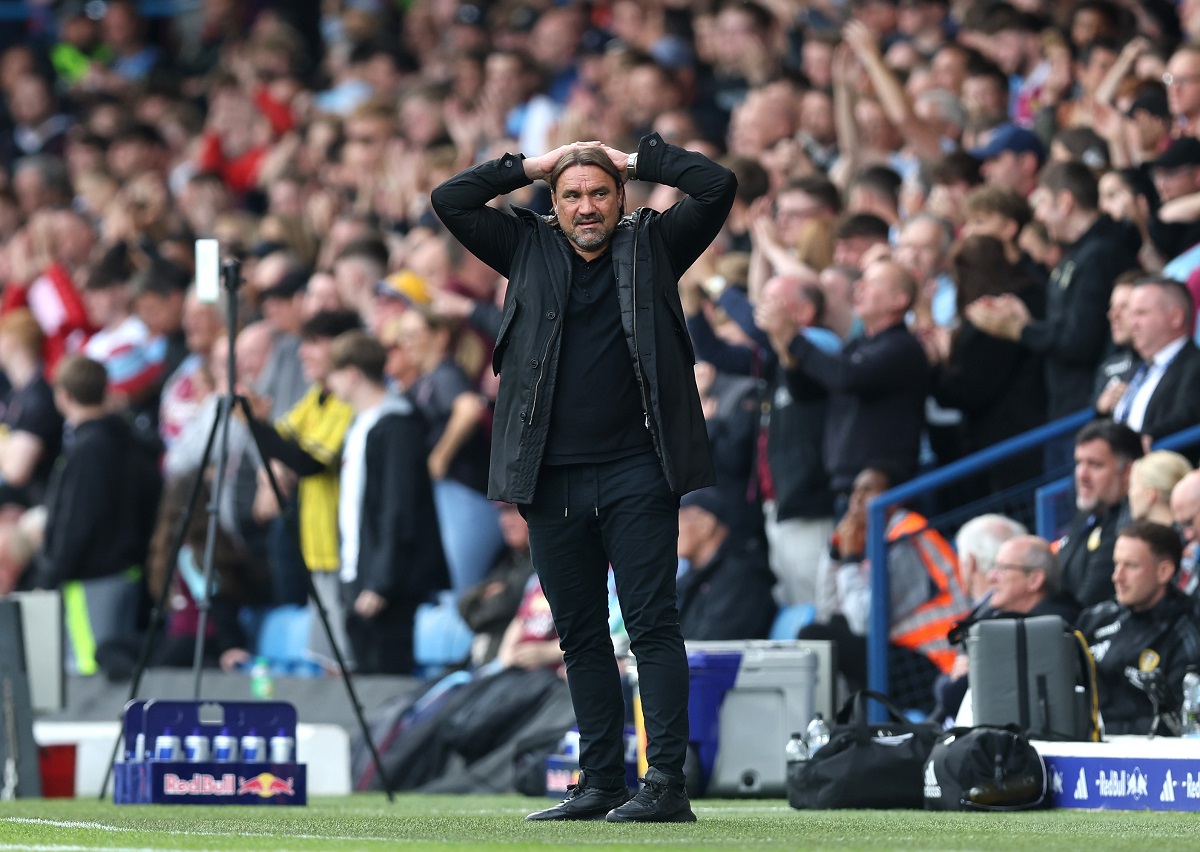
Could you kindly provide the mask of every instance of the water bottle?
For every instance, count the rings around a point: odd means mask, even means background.
[[[1183,699],[1181,710],[1181,736],[1186,737],[1200,738],[1200,673],[1195,665],[1189,665],[1183,679],[1182,689]]]
[[[817,712],[807,728],[805,740],[810,758],[814,756],[820,748],[827,744],[830,738],[830,730],[821,713]]]
[[[793,732],[790,737],[785,746],[785,760],[787,764],[799,763],[807,760],[809,755],[807,746],[804,741],[804,734],[800,732]]]
[[[250,671],[251,685],[251,695],[258,700],[271,700],[274,696],[273,682],[270,667],[265,657],[260,656],[255,659]]]

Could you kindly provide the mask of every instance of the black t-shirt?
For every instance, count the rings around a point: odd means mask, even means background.
[[[42,439],[43,451],[29,483],[25,488],[16,488],[4,483],[0,488],[0,502],[16,502],[32,506],[43,499],[51,471],[61,448],[64,421],[53,402],[53,390],[40,374],[24,387],[11,390],[0,404],[0,420],[6,433],[23,431]]]
[[[616,277],[610,251],[588,262],[572,250],[572,275],[563,327],[549,433],[544,458],[546,464],[592,463],[609,461],[641,452],[652,447],[645,413],[621,319]]]
[[[432,371],[416,380],[409,392],[410,397],[427,422],[429,433],[428,448],[432,449],[443,436],[456,400],[460,394],[476,392],[467,376],[453,359],[447,358]],[[450,463],[447,476],[478,491],[486,492],[487,482],[489,445],[481,428],[469,436]]]

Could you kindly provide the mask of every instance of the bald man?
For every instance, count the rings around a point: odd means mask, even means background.
[[[1197,589],[1200,585],[1200,574],[1197,570],[1197,557],[1200,550],[1200,531],[1196,528],[1200,521],[1200,469],[1187,474],[1171,489],[1170,506],[1176,528],[1182,537],[1184,549],[1180,568],[1175,577],[1176,585],[1188,595],[1195,597]]]
[[[904,318],[917,297],[918,282],[904,267],[888,259],[869,263],[854,290],[854,310],[863,327],[862,336],[848,343],[840,352],[827,352],[812,343],[805,335],[797,335],[790,344],[791,369],[797,382],[813,382],[830,392],[830,405],[824,441],[825,459],[841,508],[845,507],[857,473],[868,466],[885,465],[907,478],[915,472],[924,417],[924,400],[929,390],[930,368],[919,340],[906,329]]]

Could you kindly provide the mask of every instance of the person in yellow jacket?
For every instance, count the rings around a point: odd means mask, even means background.
[[[302,398],[275,425],[257,419],[250,424],[264,455],[287,466],[298,478],[295,494],[300,554],[312,577],[314,586],[327,613],[338,647],[346,657],[349,649],[344,626],[344,611],[340,601],[338,515],[340,460],[344,438],[353,416],[352,408],[332,394],[325,383],[330,369],[330,350],[334,339],[344,332],[362,328],[358,315],[351,311],[328,311],[316,314],[302,325],[299,353],[305,377],[312,384]],[[334,657],[323,628],[314,612],[309,650],[328,659]]]
[[[954,549],[920,514],[898,506],[889,513],[887,529],[890,600],[889,666],[890,696],[900,706],[929,712],[934,702],[932,686],[938,674],[949,671],[955,656],[946,638],[951,626],[971,609],[970,599],[962,584]],[[856,476],[847,512],[835,530],[831,546],[835,563],[836,596],[839,612],[826,623],[809,625],[800,632],[800,638],[836,641],[838,667],[853,691],[865,687],[867,667],[867,635],[871,602],[871,565],[865,557],[867,503],[892,486],[891,478],[885,470],[867,467]]]

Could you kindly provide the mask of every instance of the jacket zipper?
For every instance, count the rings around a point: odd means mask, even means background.
[[[527,422],[527,426],[533,423],[535,413],[537,409],[538,395],[541,383],[545,373],[545,362],[550,348],[554,340],[559,328],[559,321],[556,321],[542,354],[539,364],[539,370],[537,379],[534,386]]]
[[[643,407],[646,428],[650,433],[657,451],[657,438],[651,424],[649,400],[646,395],[646,381],[640,358],[640,350],[638,345],[637,322],[637,276],[636,272],[638,239],[640,235],[640,218],[635,212],[634,219],[634,232],[631,271],[632,311],[631,315],[634,358],[634,365]]]
[[[537,378],[533,389],[526,426],[532,426],[537,408],[539,391],[545,372],[548,353],[563,321],[561,309],[556,315],[555,322],[539,361]],[[568,293],[573,275],[573,269],[567,256],[568,282]]]

